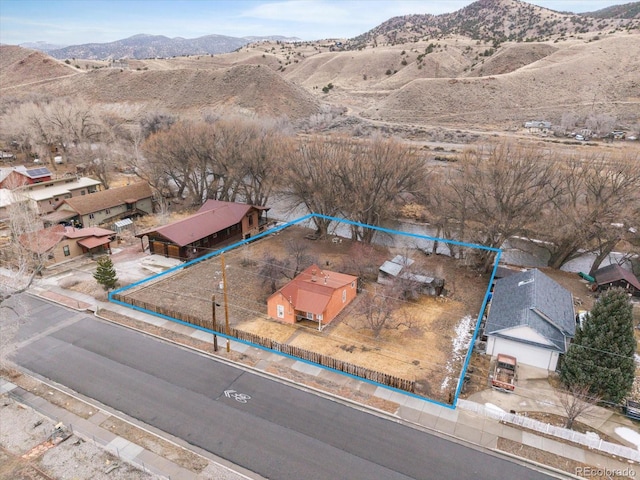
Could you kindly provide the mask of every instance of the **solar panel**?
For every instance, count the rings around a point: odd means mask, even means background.
[[[36,168],[34,169],[30,169],[26,172],[30,175],[28,176],[34,177],[50,175],[51,174],[48,168]]]

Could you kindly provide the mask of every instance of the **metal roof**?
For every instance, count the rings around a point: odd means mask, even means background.
[[[179,246],[185,246],[216,233],[241,222],[242,218],[254,207],[250,205],[231,202],[225,202],[213,200],[208,200],[195,214],[181,220],[176,221],[166,225],[149,229],[136,235],[138,238],[155,232]]]

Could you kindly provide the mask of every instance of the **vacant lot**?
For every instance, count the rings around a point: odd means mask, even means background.
[[[225,310],[222,267],[224,261],[226,276],[228,321],[230,326],[284,343],[327,355],[351,363],[417,382],[416,393],[445,402],[456,384],[487,286],[487,277],[469,271],[448,257],[425,254],[417,250],[397,250],[378,246],[365,248],[346,239],[309,240],[305,238],[311,231],[301,227],[290,227],[283,231],[225,253],[223,257],[214,257],[126,292],[127,297],[182,313],[193,315],[213,325],[214,300],[217,330],[225,332]],[[270,293],[271,280],[264,276],[264,265],[272,259],[288,260],[291,268],[295,263],[295,257],[304,257],[304,262],[315,261],[322,269],[352,273],[356,262],[367,264],[369,273],[366,288],[375,288],[376,267],[398,253],[410,256],[423,272],[446,279],[446,297],[422,296],[414,301],[400,302],[394,312],[394,321],[376,337],[357,310],[362,294],[329,325],[319,331],[316,323],[300,322],[295,325],[285,324],[266,317],[266,300]],[[279,289],[295,271],[284,268],[285,275],[276,281]]]

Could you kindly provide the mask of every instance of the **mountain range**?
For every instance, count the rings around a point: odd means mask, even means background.
[[[481,132],[512,132],[531,120],[544,120],[571,128],[589,118],[600,119],[630,131],[640,131],[640,18],[597,19],[560,13],[514,0],[481,0],[447,16],[411,16],[392,19],[349,41],[286,42],[279,39],[247,43],[227,54],[178,56],[159,55],[116,62],[77,58],[60,60],[40,52],[14,46],[0,46],[0,110],[4,114],[23,102],[68,98],[82,100],[97,114],[102,113],[124,124],[135,124],[151,112],[163,112],[195,119],[221,111],[234,114],[287,118],[300,129],[366,135],[374,131],[436,141],[470,141]],[[588,18],[587,23],[579,23],[576,18]],[[626,6],[629,13],[637,3]]]
[[[402,44],[445,35],[461,35],[477,40],[496,42],[511,41],[540,41],[556,35],[566,35],[584,33],[598,30],[631,29],[640,27],[640,2],[633,2],[583,14],[575,14],[568,12],[556,12],[517,0],[479,0],[455,12],[438,15],[409,15],[393,18],[367,32],[345,42],[344,47],[348,49],[357,49],[373,43]],[[174,38],[158,35],[139,34],[128,38],[108,43],[94,43],[61,47],[43,42],[24,43],[19,46],[43,51],[58,59],[85,59],[89,60],[166,58],[179,56],[229,53],[250,43],[264,41],[298,42],[299,38],[279,36],[263,36],[235,37],[220,35],[211,35],[190,39],[178,37]]]
[[[191,39],[187,39],[178,37],[174,38],[158,35],[138,34],[125,39],[107,43],[94,43],[62,47],[39,42],[19,45],[24,47],[44,51],[54,58],[63,59],[76,59],[99,60],[129,58],[136,59],[155,58],[159,57],[166,58],[178,56],[228,53],[252,42],[267,41],[282,41],[291,42],[301,40],[295,37],[273,36],[263,36],[235,37],[220,35],[209,35]]]

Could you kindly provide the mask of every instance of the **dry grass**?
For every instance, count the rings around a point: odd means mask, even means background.
[[[301,240],[308,231],[300,227],[291,227],[279,235],[269,237],[225,253],[229,324],[235,328],[277,341],[327,355],[351,363],[417,382],[421,393],[440,400],[448,399],[448,388],[441,387],[446,376],[451,376],[454,384],[459,374],[462,358],[452,359],[452,346],[456,327],[464,316],[477,316],[486,287],[486,279],[466,274],[450,258],[437,256],[417,258],[424,267],[433,270],[437,269],[445,279],[455,279],[456,293],[445,301],[423,295],[418,301],[404,304],[393,313],[406,324],[385,330],[376,338],[360,316],[356,315],[358,298],[329,325],[319,332],[316,323],[300,322],[294,325],[281,323],[266,316],[266,299],[269,292],[259,272],[266,251],[283,259],[288,253],[286,245],[289,240]],[[221,306],[216,307],[216,321],[220,332],[225,328],[223,291],[219,289],[222,278],[221,258],[215,257],[185,269],[168,278],[126,293],[130,298],[197,316],[208,322],[212,315],[212,295]],[[351,250],[351,241],[334,244],[330,240],[316,241],[302,240],[307,242],[309,253],[326,265],[337,270]]]
[[[330,104],[365,124],[412,130],[417,127],[443,126],[501,132],[520,127],[525,120],[544,119],[559,123],[563,114],[569,112],[585,117],[592,113],[613,115],[621,123],[636,124],[640,100],[636,75],[640,65],[640,32],[624,32],[568,36],[560,41],[505,43],[490,57],[481,56],[488,46],[464,37],[450,36],[439,39],[437,48],[427,55],[423,55],[431,40],[402,45],[385,45],[353,51],[330,51],[333,41],[298,44],[256,43],[226,55],[185,57],[172,59],[132,61],[130,70],[104,69],[79,71],[45,55],[13,47],[0,47],[0,85],[18,98],[36,92],[58,97],[78,96],[125,120],[136,120],[150,110],[165,110],[197,118],[207,111],[222,110],[254,115],[286,116],[300,121],[320,112],[322,103]],[[345,121],[345,115],[333,115],[328,124],[336,126]],[[326,95],[321,89],[330,83],[335,87]],[[38,79],[49,79],[44,83],[31,84]]]

